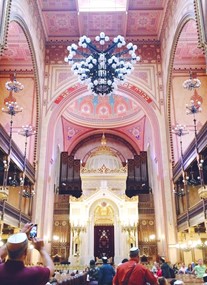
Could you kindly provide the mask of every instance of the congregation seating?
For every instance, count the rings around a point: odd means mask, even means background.
[[[181,280],[183,281],[185,285],[195,285],[204,284],[203,280],[199,278],[196,278],[195,275],[191,274],[176,274],[176,275],[175,279],[177,280]],[[170,284],[170,281],[173,279],[168,279],[168,283]]]
[[[88,282],[86,282],[87,273],[85,272],[82,273],[82,272],[73,276],[72,277],[71,273],[67,273],[63,272],[63,273],[56,272],[54,278],[51,279],[50,284],[55,285],[84,285]]]

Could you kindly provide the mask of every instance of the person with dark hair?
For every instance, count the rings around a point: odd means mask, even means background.
[[[168,285],[167,279],[164,277],[159,277],[158,280],[158,284],[161,285]]]
[[[168,279],[169,278],[175,278],[175,274],[173,268],[170,267],[168,263],[167,263],[163,257],[161,258],[160,259],[161,264],[162,276]]]
[[[87,276],[87,280],[88,280],[90,285],[97,285],[98,283],[99,272],[99,268],[96,266],[95,261],[96,260],[90,260],[88,273]]]
[[[169,284],[170,282],[170,285],[174,285],[175,281],[177,281],[177,279],[174,279],[170,280]]]
[[[106,256],[102,257],[103,265],[100,267],[99,272],[98,284],[101,285],[112,285],[112,281],[115,274],[115,272],[114,268],[110,263],[109,265],[108,260]]]
[[[43,262],[43,266],[36,266],[26,267],[24,263],[27,255],[28,243],[28,239],[27,235],[33,224],[26,224],[23,231],[19,233],[12,235],[8,238],[6,245],[0,249],[0,255],[3,256],[8,255],[8,258],[6,262],[0,265],[0,285],[29,285],[44,285],[48,282],[50,277],[54,274],[54,265],[52,260],[47,252],[44,247],[44,243],[42,239],[32,238],[32,243],[35,249],[39,251],[41,257]]]
[[[151,285],[157,285],[158,283],[157,279],[150,270],[146,268],[146,267],[139,263],[139,249],[136,247],[132,247],[130,250],[130,260],[118,266],[117,269],[113,282],[114,285],[145,285],[147,282]]]

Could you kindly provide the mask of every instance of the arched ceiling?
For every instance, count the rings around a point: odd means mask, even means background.
[[[105,96],[103,97],[90,95],[77,97],[71,100],[63,114],[64,117],[73,122],[77,122],[82,125],[95,128],[99,127],[103,127],[124,126],[128,124],[133,121],[136,121],[144,116],[144,112],[142,108],[138,102],[134,98],[129,96],[125,96],[125,94],[121,94],[117,95]]]

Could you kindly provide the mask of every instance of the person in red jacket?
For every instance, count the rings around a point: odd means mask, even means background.
[[[147,282],[151,285],[155,285],[159,284],[156,277],[155,277],[151,271],[141,264],[139,264],[139,249],[136,247],[132,247],[130,250],[130,257],[129,261],[122,264],[117,267],[116,275],[114,276],[113,283],[115,285],[145,285]]]

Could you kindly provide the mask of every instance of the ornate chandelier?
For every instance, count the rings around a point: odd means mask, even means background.
[[[189,79],[185,80],[183,83],[183,87],[188,90],[190,91],[200,87],[201,86],[201,82],[197,77],[196,73],[194,73],[190,72],[190,76]]]
[[[72,65],[71,69],[75,75],[79,75],[79,81],[84,83],[88,85],[88,89],[92,91],[93,95],[97,96],[98,95],[103,96],[107,95],[111,95],[116,88],[118,82],[123,83],[126,78],[126,76],[130,74],[134,68],[133,65],[141,60],[140,56],[135,55],[135,51],[137,50],[137,46],[130,43],[127,44],[126,49],[123,48],[126,44],[124,37],[120,35],[114,38],[112,43],[108,45],[109,37],[102,31],[99,36],[96,36],[95,41],[97,42],[97,46],[91,42],[91,39],[84,35],[79,40],[78,44],[81,49],[80,51],[77,45],[73,43],[72,45],[67,47],[69,54],[65,59],[65,61]],[[122,56],[127,54],[128,52],[129,56]],[[116,52],[117,47],[120,50]],[[79,55],[75,58],[73,57]]]

